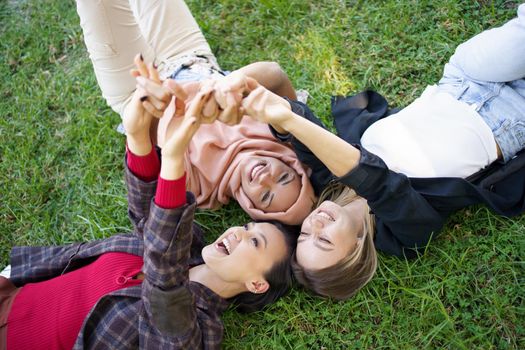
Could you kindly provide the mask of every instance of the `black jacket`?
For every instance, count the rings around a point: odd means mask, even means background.
[[[361,156],[358,166],[342,177],[336,178],[311,151],[291,135],[281,135],[272,130],[277,138],[284,142],[291,142],[300,160],[312,169],[311,181],[318,195],[330,181],[338,181],[353,188],[359,195],[367,199],[368,204],[376,217],[376,227],[375,244],[376,248],[386,253],[402,257],[415,257],[417,249],[423,248],[440,231],[449,215],[458,210],[474,204],[484,204],[498,214],[506,216],[513,216],[525,212],[525,151],[523,150],[513,159],[505,164],[496,162],[466,179],[458,178],[409,178],[403,174],[390,171],[381,158],[361,147],[360,140],[365,130],[376,121],[392,114],[385,99],[380,95],[372,91],[366,91],[354,96],[332,98],[332,113],[338,136],[361,150]],[[293,111],[297,114],[321,126],[326,128],[305,104],[289,100]]]

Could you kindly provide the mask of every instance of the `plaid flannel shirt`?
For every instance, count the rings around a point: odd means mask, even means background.
[[[201,284],[188,281],[188,265],[192,263],[190,253],[193,232],[200,229],[192,223],[196,205],[194,196],[187,192],[187,204],[177,209],[164,209],[156,206],[152,199],[156,189],[156,181],[147,183],[134,176],[126,166],[126,177],[128,189],[128,214],[134,226],[134,234],[116,235],[104,240],[53,247],[14,247],[11,253],[12,282],[18,286],[51,278],[85,265],[102,253],[118,251],[143,256],[145,279],[141,285],[125,288],[103,296],[92,309],[84,321],[73,349],[220,349],[223,333],[223,326],[220,316],[229,303]]]

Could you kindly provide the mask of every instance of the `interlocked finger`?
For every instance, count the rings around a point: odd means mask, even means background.
[[[147,99],[142,102],[142,105],[147,112],[148,112],[152,115],[157,118],[161,118],[163,116],[164,112],[164,111],[158,109]]]
[[[204,107],[204,106],[211,95],[211,91],[205,92],[199,92],[192,101],[188,108],[188,109],[185,114],[185,118],[188,117],[195,117],[199,120],[203,119],[202,118],[202,111]]]
[[[158,83],[150,79],[145,78],[141,76],[136,78],[137,84],[143,88],[147,92],[148,96],[152,96],[161,101],[168,102],[171,100],[171,93],[169,89]]]
[[[184,101],[188,98],[188,95],[182,86],[175,81],[171,79],[167,79],[167,80],[163,82],[162,86],[168,89],[176,98],[181,100]]]
[[[144,62],[142,54],[137,54],[134,59],[134,62],[138,71],[139,71],[140,75],[146,78],[149,78],[149,72],[147,67],[145,63]]]
[[[239,103],[234,99],[229,99],[229,101],[226,106],[224,110],[220,115],[218,119],[222,122],[228,125],[237,125],[240,120],[239,113],[240,103]]]
[[[202,112],[202,122],[205,123],[211,123],[218,117],[219,113],[219,107],[217,103],[214,98],[208,98],[205,104],[204,105]]]
[[[161,82],[158,71],[156,66],[153,62],[151,63],[150,63],[148,67],[150,79],[158,83],[162,83]]]
[[[259,86],[254,90],[243,100],[242,105],[247,112],[249,114],[253,114],[252,113],[257,111],[257,107],[261,104],[258,103],[265,92],[264,88]]]

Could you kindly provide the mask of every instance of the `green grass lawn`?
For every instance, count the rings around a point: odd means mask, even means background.
[[[129,230],[122,170],[124,139],[114,131],[120,118],[106,106],[98,88],[84,45],[74,2],[62,0],[0,0],[0,264],[8,264],[8,251],[14,245],[46,245],[101,238]],[[525,349],[525,215],[511,220],[492,215],[486,208],[476,207],[462,211],[450,219],[445,229],[419,260],[407,261],[380,255],[377,277],[351,301],[339,303],[313,297],[301,290],[295,290],[264,312],[248,315],[228,311],[225,315],[225,349],[443,349]],[[296,87],[311,91],[311,108],[329,123],[329,95],[352,94],[371,87],[384,95],[393,105],[404,106],[419,95],[426,85],[437,82],[443,66],[458,44],[486,28],[499,25],[515,16],[516,1],[437,1],[265,0],[232,1],[191,0],[189,4],[224,69],[232,70],[256,60],[277,60],[287,72]],[[219,211],[197,213],[197,220],[208,229],[210,240],[231,225],[247,219],[235,203]]]

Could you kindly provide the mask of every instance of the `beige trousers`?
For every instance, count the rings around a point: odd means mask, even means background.
[[[159,71],[162,75],[169,66],[173,67],[170,63],[187,55],[193,55],[197,54],[207,56],[216,66],[216,61],[206,40],[186,4],[181,0],[77,0],[77,8],[86,46],[103,96],[111,108],[121,115],[129,102],[136,86],[135,79],[130,76],[129,71],[134,67],[133,60],[136,54],[141,52],[146,62],[155,62],[159,67]]]

